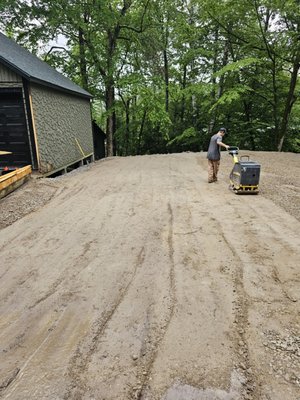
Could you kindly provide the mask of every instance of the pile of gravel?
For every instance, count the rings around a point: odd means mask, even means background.
[[[28,214],[37,210],[48,202],[55,194],[60,187],[60,186],[57,182],[47,179],[38,179],[32,178],[23,185],[23,186],[13,192],[0,200],[0,229],[2,229],[18,220]]]

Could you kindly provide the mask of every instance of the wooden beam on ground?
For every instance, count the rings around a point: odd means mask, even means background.
[[[4,197],[22,185],[29,177],[32,171],[31,166],[26,166],[1,176],[0,177],[0,199]]]

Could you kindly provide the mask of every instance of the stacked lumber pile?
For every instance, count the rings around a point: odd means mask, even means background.
[[[16,189],[24,183],[30,176],[32,172],[31,166],[29,165],[15,170],[4,175],[0,176],[0,199],[4,197]]]

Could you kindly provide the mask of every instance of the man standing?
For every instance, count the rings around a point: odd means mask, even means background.
[[[212,136],[210,142],[207,154],[208,162],[208,183],[216,182],[217,180],[217,176],[219,168],[221,155],[220,154],[220,147],[223,147],[227,149],[230,147],[222,142],[223,137],[226,133],[226,129],[224,128],[220,128],[218,132]]]

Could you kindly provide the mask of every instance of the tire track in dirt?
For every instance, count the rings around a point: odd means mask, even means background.
[[[4,395],[4,399],[7,399],[12,396],[18,387],[18,386],[27,367],[30,363],[31,361],[37,354],[42,348],[49,339],[62,319],[64,315],[64,310],[62,310],[61,314],[56,318],[49,329],[47,334],[40,343],[35,349],[33,353],[28,357],[22,366],[17,368],[15,373],[9,378],[9,384],[4,385],[3,390],[5,393],[8,389],[10,391]]]
[[[215,268],[211,268],[211,262],[215,261],[222,264],[220,257],[215,257],[217,250],[210,245],[210,237],[213,242],[221,242],[221,235],[215,236],[216,229],[213,217],[213,205],[203,200],[207,194],[198,188],[200,183],[191,178],[191,166],[176,163],[173,167],[174,171],[174,179],[179,188],[173,198],[176,221],[176,230],[173,244],[175,251],[173,258],[175,265],[178,288],[176,293],[178,305],[178,309],[160,347],[160,351],[151,372],[151,381],[148,386],[144,384],[142,399],[161,399],[167,388],[176,378],[197,388],[218,380],[206,373],[205,369],[210,369],[212,373],[224,374],[221,364],[226,371],[224,375],[231,370],[230,363],[225,360],[221,341],[227,343],[230,323],[229,324],[223,314],[220,318],[221,322],[217,321],[221,306],[223,313],[230,312],[230,294],[225,300],[224,304],[218,292],[224,283],[228,287],[228,280],[220,275],[214,280],[214,275]],[[220,366],[213,362],[206,363],[205,359],[209,355],[207,350],[210,346],[221,351],[221,361]],[[220,344],[216,344],[208,332],[214,333],[217,328],[222,328],[217,336]],[[183,321],[190,325],[186,327],[186,337],[178,331],[184,327]],[[215,385],[227,385],[225,378],[220,384],[219,380]],[[177,346],[178,354],[169,353]],[[189,351],[193,346],[195,350],[194,355]],[[172,346],[173,341],[179,341],[176,345]],[[164,385],[160,376],[164,376]],[[205,306],[209,302],[213,304]],[[204,337],[201,341],[202,332]]]
[[[251,232],[251,227],[245,226],[246,222],[235,224],[234,220],[243,221],[246,204],[249,206],[246,198],[233,199],[232,203],[229,199],[227,194],[224,201],[220,204],[215,204],[215,206],[221,208],[225,214],[225,224],[218,219],[216,221],[218,225],[216,231],[221,232],[223,241],[230,250],[232,254],[234,270],[233,279],[236,295],[234,310],[235,319],[234,321],[235,327],[233,331],[238,369],[246,379],[246,385],[244,385],[242,394],[245,399],[261,398],[260,383],[260,379],[258,374],[254,367],[250,357],[252,349],[248,346],[252,344],[247,343],[248,331],[250,338],[249,325],[249,308],[255,301],[268,302],[264,299],[257,300],[248,294],[244,284],[245,279],[249,279],[248,275],[244,277],[244,271],[247,266],[248,272],[251,265],[260,264],[273,269],[273,278],[278,285],[282,284],[274,262],[271,263],[272,259],[268,260],[268,255],[264,252],[264,247],[257,236],[255,230]],[[260,225],[260,220],[257,214],[255,207],[251,205],[250,209],[255,217],[255,221]],[[230,209],[234,216],[231,226],[227,223]],[[217,186],[207,188],[211,191],[211,202],[215,203],[213,195]],[[200,190],[198,198],[207,203],[208,195],[203,196]],[[273,228],[269,230],[272,232],[273,243],[278,234]],[[288,295],[285,290],[285,297],[293,301],[296,301]],[[240,246],[242,243],[249,245],[244,249]],[[244,242],[238,240],[235,244],[236,239],[244,237]],[[268,211],[263,215],[265,219],[269,212]],[[193,187],[198,187],[195,181]],[[284,242],[281,242],[281,248]],[[255,252],[251,253],[254,248]],[[239,214],[240,210],[243,214]]]
[[[89,264],[91,262],[94,251],[96,251],[98,247],[98,242],[94,239],[83,245],[83,250],[81,254],[72,261],[72,265],[64,269],[60,276],[50,286],[49,290],[32,304],[28,306],[28,310],[32,310],[39,304],[43,302],[56,293],[59,286],[66,282],[68,287],[73,279],[85,269]],[[36,268],[29,271],[26,275],[21,277],[16,281],[14,290],[20,289],[25,284],[29,284],[30,279],[34,279],[38,276],[38,271]],[[6,296],[1,298],[1,302],[6,302],[9,298],[15,294],[15,291],[11,290]],[[90,256],[86,255],[91,252]],[[65,291],[65,287],[63,290]]]
[[[15,290],[16,290],[23,286],[29,279],[34,278],[37,274],[37,269],[33,269],[21,277],[17,280],[16,279],[15,287],[13,288],[5,295],[1,297],[0,296],[0,300],[3,304],[4,303],[11,297],[15,294]]]
[[[37,305],[43,302],[56,293],[57,289],[69,280],[70,282],[89,265],[89,259],[85,254],[90,253],[90,257],[92,262],[93,250],[97,252],[97,241],[93,240],[84,245],[83,252],[75,259],[70,261],[73,263],[61,273],[61,276],[54,281],[47,292],[28,307],[31,311]],[[56,219],[51,222],[47,221],[47,232],[41,223],[37,229],[29,234],[25,232],[21,237],[17,235],[17,238],[26,244],[26,253],[30,256],[30,252],[38,242],[40,247],[48,248],[50,242],[55,235],[58,227],[55,223]],[[68,210],[76,209],[80,207],[80,203],[85,203],[78,196],[85,190],[81,187],[76,189],[76,186],[69,184],[69,186],[64,186],[58,196],[52,200],[56,203],[56,218],[59,218],[59,221],[64,221],[66,217],[65,210],[59,208],[68,201]],[[28,285],[30,279],[35,279],[40,271],[36,269],[30,271],[16,280],[14,286],[1,300],[4,302],[14,295],[16,290],[19,290],[24,284]],[[14,265],[10,260],[15,258],[16,254],[6,257],[9,266],[3,275],[7,274]],[[97,229],[100,231],[107,224],[108,214]],[[71,230],[64,235],[71,237],[77,227],[71,225]],[[62,244],[56,240],[54,242],[55,246],[52,245],[52,251],[56,251],[56,245]],[[83,214],[77,221],[77,226],[84,220]],[[72,196],[70,196],[70,188],[75,188],[75,196],[72,190]],[[42,250],[42,258],[47,256],[45,250]],[[112,204],[111,213],[115,211],[115,204]],[[31,267],[31,262],[26,263],[32,268]],[[40,242],[43,237],[44,243]],[[51,250],[48,256],[51,257]],[[51,236],[48,241],[47,236]],[[104,196],[105,197],[107,191],[105,191]],[[64,230],[65,225],[62,223]],[[83,268],[81,263],[84,263]]]
[[[260,265],[271,272],[270,277],[277,286],[279,286],[282,293],[282,297],[292,302],[298,301],[290,296],[280,279],[276,264],[276,256],[283,251],[289,253],[294,249],[286,242],[285,238],[279,240],[278,233],[270,224],[266,224],[266,231],[259,232],[264,223],[255,224],[253,221],[254,227],[246,222],[242,226],[242,232],[236,232],[234,235],[247,238],[247,244],[245,249],[240,248],[241,243],[231,243],[232,239],[228,234],[229,230],[225,235],[226,225],[224,229],[220,222],[219,230],[222,234],[224,242],[227,244],[233,253],[236,264],[236,272],[234,281],[237,292],[238,302],[235,312],[236,314],[235,319],[237,338],[236,344],[238,361],[242,373],[246,376],[247,382],[246,389],[243,395],[248,399],[258,399],[262,397],[261,384],[261,378],[253,364],[250,360],[250,349],[247,340],[248,324],[249,326],[248,317],[250,304],[257,303],[271,304],[270,300],[263,298],[256,299],[247,294],[244,283],[249,277],[244,277],[244,271],[247,266],[248,270],[253,265]],[[279,242],[279,246],[272,246],[275,240]],[[255,207],[250,206],[253,212],[257,216]],[[282,305],[282,298],[277,302]],[[238,211],[233,214],[238,216]],[[274,248],[279,250],[274,252]],[[267,234],[269,231],[271,235]],[[249,331],[249,338],[251,336]]]
[[[279,252],[276,253],[272,248],[281,248],[280,253],[285,252],[287,260],[289,255],[294,253],[295,249],[282,233],[282,230],[275,229],[261,212],[259,218],[265,225],[267,227],[266,232],[272,233],[272,239],[264,237],[265,241],[261,241],[261,246],[259,246],[259,236],[261,235],[256,229],[252,227],[252,223],[245,222],[245,229],[244,233],[246,234],[248,239],[247,242],[248,250],[246,259],[244,262],[261,264],[272,269],[271,277],[275,283],[279,285],[284,296],[288,300],[292,302],[298,301],[290,295],[288,289],[285,284],[280,278],[278,269],[274,257],[276,258]],[[254,215],[257,214],[257,209],[250,204],[248,204],[249,209],[251,209]],[[242,216],[237,212],[235,214],[237,218],[242,220]],[[276,246],[274,246],[274,242],[276,242]]]
[[[274,250],[267,265],[264,261],[264,264],[269,266],[272,270],[272,278],[276,283],[280,285],[282,293],[287,300],[294,303],[299,301],[294,297],[289,293],[290,284],[287,288],[287,282],[283,281],[280,276],[279,269],[277,265],[276,259],[279,253],[282,255],[284,253],[287,260],[291,257],[289,256],[292,255],[297,251],[297,247],[293,246],[290,241],[284,233],[285,226],[276,227],[276,228],[268,223],[269,222],[264,214],[260,213],[260,219],[264,222],[268,229],[272,234],[273,239],[276,243],[275,249],[279,248],[281,250],[276,253]],[[250,205],[250,209],[254,212],[256,212],[256,209]],[[297,280],[296,275],[293,279],[294,284]],[[299,239],[297,243],[300,243]],[[269,250],[271,247],[269,244]],[[260,256],[263,258],[263,255]]]
[[[170,278],[170,259],[173,255],[172,240],[173,228],[170,230],[170,220],[173,226],[173,209],[161,203],[162,193],[153,196],[153,186],[149,185],[150,190],[147,196],[147,208],[154,211],[149,220],[144,220],[142,231],[147,232],[144,240],[147,244],[145,266],[140,270],[128,295],[106,330],[102,340],[95,352],[88,371],[90,384],[87,392],[90,396],[95,388],[94,398],[101,398],[101,390],[109,397],[110,387],[116,386],[115,398],[126,398],[135,399],[140,393],[149,373],[149,369],[157,351],[158,344],[165,331],[172,305],[170,287],[176,279]],[[103,360],[103,366],[101,373],[96,365],[100,355]],[[143,216],[140,212],[140,200],[135,206],[137,215]],[[137,298],[137,293],[143,294],[141,298]],[[124,324],[128,331],[124,334]],[[151,173],[147,181],[152,180]],[[165,288],[162,293],[161,287]],[[123,327],[119,327],[121,322]]]
[[[88,208],[95,200],[96,208],[90,211],[100,217],[88,231],[91,220],[86,216],[78,222],[78,212],[72,220],[72,212],[67,210],[64,233],[69,234],[74,227],[74,245],[81,244],[98,235],[97,223],[104,218],[108,228],[99,235],[106,243],[96,254],[96,244],[80,259],[85,250],[79,247],[74,255],[71,250],[57,266],[54,260],[40,269],[38,256],[27,260],[24,267],[18,262],[8,276],[10,287],[15,288],[16,281],[21,289],[4,309],[8,320],[11,311],[19,311],[19,323],[6,330],[6,348],[23,344],[24,326],[28,328],[23,352],[15,349],[4,357],[4,368],[9,371],[2,374],[3,387],[9,382],[3,393],[8,394],[16,381],[19,385],[10,398],[17,399],[38,393],[40,398],[60,398],[63,393],[68,399],[160,399],[177,377],[195,388],[199,388],[199,396],[206,396],[206,388],[211,387],[211,397],[221,391],[225,397],[251,399],[274,398],[258,388],[251,392],[237,390],[235,396],[228,392],[230,372],[242,371],[243,377],[252,378],[243,389],[250,389],[251,384],[272,382],[279,385],[282,393],[290,388],[268,376],[268,364],[263,358],[268,355],[260,342],[262,330],[273,327],[284,330],[292,320],[288,312],[297,310],[279,287],[296,287],[291,270],[294,265],[296,273],[295,255],[285,265],[280,258],[280,250],[284,255],[294,248],[285,246],[284,235],[264,230],[258,214],[254,209],[250,213],[246,198],[238,198],[226,192],[222,182],[209,187],[196,175],[194,161],[190,155],[158,156],[153,164],[153,157],[142,158],[141,174],[148,174],[143,186],[136,187],[136,173],[130,174],[129,167],[114,177],[113,194],[104,188],[110,185],[109,179],[95,194],[96,173],[86,180],[94,188],[87,187]],[[51,232],[41,232],[41,247],[36,246],[36,254],[42,254],[50,237],[49,249],[60,253],[59,242],[55,243],[55,234],[68,247],[69,243],[59,229],[54,229],[50,220]],[[83,263],[91,257],[91,265],[82,276],[69,269],[67,274],[72,282],[62,281],[62,267],[69,267],[69,262]],[[26,366],[20,382],[18,369],[10,369],[10,362],[25,363],[46,337],[48,327],[53,332]],[[53,308],[65,306],[67,311],[57,327],[52,323],[59,316]],[[267,205],[252,198],[250,204],[255,204],[267,220]],[[31,278],[27,288],[26,281],[29,269],[38,267],[38,279]],[[286,314],[281,318],[276,316],[277,307],[270,302],[284,305]],[[24,234],[16,224],[20,234],[13,248],[19,258],[18,247]],[[143,245],[142,266],[133,271]],[[99,206],[96,199],[105,191],[109,197]],[[168,167],[169,157],[172,157],[172,174],[161,172]],[[73,298],[69,298],[70,293],[61,294],[68,286],[75,290]],[[32,307],[29,311],[22,315],[25,300]],[[134,157],[131,161],[137,170],[140,160]],[[116,165],[127,165],[128,160],[114,161]],[[114,210],[108,205],[121,198]],[[80,207],[86,207],[83,199],[77,198]],[[131,197],[139,198],[132,208]],[[6,249],[3,253],[7,261],[10,255]],[[25,224],[27,234],[34,231]],[[276,259],[272,255],[272,247],[276,248]],[[245,223],[253,217],[253,225]],[[286,265],[290,275],[283,273]],[[37,323],[42,329],[31,328]],[[271,228],[278,229],[271,221]],[[286,233],[294,232],[286,227]],[[32,236],[30,246],[35,240]]]
[[[173,244],[174,226],[174,216],[172,207],[169,201],[168,206],[169,223],[168,224],[169,228],[167,241],[168,245],[168,255],[170,263],[169,278],[169,294],[170,300],[169,313],[165,322],[163,332],[160,332],[155,341],[152,352],[148,353],[147,362],[142,366],[142,370],[137,375],[138,379],[141,383],[136,389],[131,391],[130,398],[138,400],[143,400],[152,369],[156,359],[160,343],[162,342],[167,332],[175,311],[176,305],[176,294],[175,273],[174,250]]]
[[[233,271],[232,278],[234,290],[236,297],[233,310],[234,314],[234,324],[235,328],[233,332],[232,331],[234,341],[236,358],[236,366],[238,367],[239,373],[244,379],[243,387],[241,390],[241,395],[243,398],[251,400],[253,397],[254,391],[257,386],[256,382],[256,378],[253,372],[253,368],[251,365],[249,355],[249,348],[247,342],[248,315],[249,301],[249,297],[244,287],[244,263],[235,246],[225,232],[222,222],[216,217],[211,216],[210,219],[212,225],[216,225],[214,231],[219,234],[225,244],[232,254],[233,265]],[[208,203],[209,197],[203,195],[196,182],[192,180],[191,182],[194,186],[194,190],[198,192],[198,197],[201,204],[207,204],[206,209],[213,205]],[[204,169],[204,161],[197,157],[196,162]],[[224,203],[225,207],[233,207],[226,198]],[[242,218],[235,210],[234,214],[236,218]],[[213,199],[210,203],[214,203]]]
[[[48,291],[33,304],[27,307],[31,310],[57,292],[57,288],[64,283],[66,283],[66,286],[70,286],[70,282],[72,282],[78,275],[84,271],[84,269],[88,267],[92,259],[94,252],[99,247],[98,241],[92,240],[84,244],[83,248],[83,252],[72,262],[72,266],[64,270],[60,277],[51,285]],[[65,292],[67,287],[64,287],[63,291]],[[91,252],[90,256],[86,255]]]
[[[0,392],[7,389],[17,377],[20,371],[20,368],[15,368],[5,379],[1,384],[0,382]]]
[[[257,387],[256,378],[252,371],[253,371],[253,367],[250,362],[249,351],[249,347],[247,341],[248,316],[249,298],[244,287],[244,276],[243,272],[244,268],[244,264],[242,260],[234,246],[226,235],[220,222],[215,220],[218,225],[218,229],[224,242],[232,253],[234,261],[234,275],[233,280],[236,293],[236,297],[234,310],[235,338],[235,349],[238,366],[240,370],[239,372],[245,379],[246,384],[243,386],[242,396],[249,400],[253,398],[255,388]]]
[[[220,233],[224,242],[230,250],[233,256],[234,263],[233,261],[234,268],[233,281],[236,292],[236,297],[234,309],[234,320],[235,328],[234,332],[235,350],[237,362],[237,366],[241,375],[245,378],[245,383],[243,386],[242,394],[243,398],[248,400],[261,398],[260,388],[260,381],[250,360],[250,351],[247,339],[247,335],[249,323],[248,319],[250,302],[252,303],[253,299],[249,297],[244,286],[244,272],[246,263],[252,263],[253,261],[247,252],[247,260],[244,260],[242,256],[239,255],[239,250],[225,231],[222,223],[216,219],[215,221],[218,225],[217,229]],[[254,234],[248,229],[244,232],[248,243],[257,240]],[[234,212],[234,214],[237,218],[241,218],[238,212]]]
[[[244,383],[241,392],[241,396],[246,399],[252,399],[252,393],[255,386],[256,388],[255,376],[253,375],[249,357],[249,351],[246,338],[248,322],[248,314],[249,298],[245,290],[243,282],[244,278],[243,274],[244,264],[237,250],[229,237],[225,233],[222,221],[221,223],[214,213],[213,216],[206,212],[206,217],[209,218],[209,222],[205,225],[210,226],[216,235],[215,240],[216,243],[220,242],[225,244],[232,256],[231,269],[231,274],[230,274],[233,285],[235,296],[233,311],[234,319],[234,329],[231,334],[233,339],[236,362],[236,366],[241,377],[243,377]],[[199,203],[206,209],[208,209],[214,205],[207,202],[208,197],[203,195],[202,191],[199,191],[197,184],[193,181],[194,190],[198,192]],[[210,262],[210,257],[207,257],[207,254],[203,254],[204,263],[206,266]],[[225,200],[225,206],[229,206],[229,202]],[[235,213],[234,213],[238,219],[240,217]]]
[[[273,270],[272,277],[274,281],[275,282],[280,285],[282,293],[286,299],[293,303],[297,303],[297,299],[295,297],[291,296],[287,288],[286,287],[286,282],[282,282],[279,276],[279,273],[277,268],[276,265],[273,265],[271,266]],[[295,280],[293,280],[293,283],[295,283]]]
[[[102,221],[105,220],[106,226],[110,226],[110,219],[115,219],[111,222],[117,222],[118,218],[126,218],[123,229],[119,229],[117,233],[110,232],[109,230],[105,232],[101,232],[101,225],[100,228],[95,220],[91,225],[90,222],[92,221],[88,221],[86,213],[82,220],[78,221],[78,217],[75,224],[72,223],[75,219],[72,220],[71,216],[67,215],[66,219],[66,223],[62,224],[56,224],[55,229],[47,230],[46,235],[42,232],[42,240],[36,247],[39,252],[42,252],[41,247],[47,248],[48,242],[52,242],[50,247],[55,251],[55,247],[59,246],[65,242],[63,236],[58,234],[60,230],[60,226],[62,226],[62,231],[66,232],[66,229],[73,226],[73,232],[70,232],[71,235],[79,240],[86,237],[95,237],[96,234],[97,238],[99,230],[100,232],[99,238],[107,238],[108,237],[112,239],[112,246],[121,239],[121,243],[120,246],[114,247],[114,250],[122,250],[123,246],[126,246],[126,243],[132,241],[129,239],[128,241],[124,240],[126,238],[125,234],[129,227],[127,223],[130,215],[125,208],[123,212],[119,212],[120,207],[118,207],[118,210],[115,210],[117,200],[119,196],[114,195],[110,197],[111,193],[109,190],[105,190],[105,195],[106,199],[103,203],[106,209],[109,204],[109,212],[103,211],[99,212],[101,205],[97,202],[97,210],[100,215]],[[97,256],[93,258],[93,250],[86,248],[83,252],[77,259],[69,252],[62,260],[61,264],[64,269],[66,266],[64,260],[69,264],[66,265],[72,264],[72,268],[67,268],[71,273],[66,274],[62,275],[61,271],[62,270],[55,265],[55,261],[53,262],[53,273],[48,273],[52,268],[48,268],[44,270],[47,276],[42,276],[42,270],[39,278],[42,278],[41,282],[45,282],[46,280],[50,280],[50,285],[46,286],[41,286],[46,290],[46,294],[38,298],[39,299],[32,304],[31,302],[30,310],[37,308],[34,312],[29,314],[30,318],[34,319],[34,315],[38,314],[45,309],[46,310],[52,309],[57,306],[57,302],[63,299],[56,298],[46,302],[52,295],[59,292],[61,288],[63,292],[63,296],[65,296],[65,289],[69,286],[74,284],[74,279],[78,273],[78,271],[72,275],[72,272],[74,272],[74,268],[81,266],[83,261],[89,262],[85,260],[87,255],[93,262],[92,266],[94,269],[100,267],[99,263],[102,263],[105,258],[103,251],[103,246],[99,245],[98,251],[99,257],[99,262],[97,265]],[[123,301],[120,297],[118,302],[113,308],[113,304],[108,306],[106,313],[103,313],[100,318],[93,322],[97,308],[93,306],[94,307],[89,314],[93,315],[93,319],[90,319],[90,324],[94,324],[92,326],[93,337],[91,339],[91,343],[95,342],[97,338],[97,335],[100,335],[102,321],[106,326],[109,321],[117,309],[119,304]],[[112,299],[117,298],[120,294],[124,298],[129,289],[129,283],[124,290],[121,288],[131,275],[131,270],[134,263],[134,257],[131,263],[128,272],[123,274],[119,279],[122,284],[118,285],[117,283],[117,291],[111,291]],[[92,290],[92,286],[87,286],[88,292],[92,297],[83,297],[79,298],[79,305],[86,301],[90,300],[91,302],[93,296]],[[75,302],[69,307],[69,303],[70,298],[65,298],[63,302],[67,307],[71,309],[70,313],[73,313]],[[97,192],[92,194],[90,203],[94,204],[93,203],[98,200]],[[89,227],[87,232],[81,232],[79,236],[79,230],[78,230],[89,226]],[[15,274],[18,278],[19,273],[22,269],[21,268],[15,269],[16,273]],[[84,274],[83,278],[85,281],[90,274],[90,270],[89,272]],[[60,278],[55,280],[53,284],[51,284],[51,280],[57,276],[61,275]],[[61,240],[55,243],[54,236],[61,237]],[[134,249],[136,253],[135,246],[131,246],[128,250],[128,253]],[[69,328],[61,326],[59,329],[63,331]],[[24,273],[20,279],[23,280],[18,282],[20,283],[24,282]],[[105,246],[105,251],[109,250],[110,245]],[[64,244],[68,249],[69,240]],[[99,278],[99,270],[97,276],[95,273],[95,279]],[[79,287],[79,293],[83,292],[82,291],[82,287]],[[34,241],[35,239],[32,235],[30,240]],[[98,245],[94,244],[93,248],[96,249]],[[127,191],[125,191],[125,202],[127,195]],[[118,194],[118,190],[115,190],[114,194]],[[86,353],[82,352],[83,356],[86,357]],[[96,298],[101,300],[101,295]],[[143,250],[142,259],[145,255]],[[32,263],[27,263],[29,267]],[[80,336],[79,339],[80,341],[83,336]],[[23,388],[27,384],[23,383]],[[88,331],[85,329],[84,334]],[[108,270],[104,272],[108,274]],[[88,307],[84,307],[84,309],[88,309]],[[83,339],[80,343],[84,343]],[[79,251],[76,251],[77,256]],[[48,265],[45,262],[44,266]],[[93,352],[93,348],[92,347],[91,353]],[[69,282],[67,281],[69,275]],[[35,259],[39,262],[38,258]],[[70,356],[66,359],[69,360]],[[82,200],[81,203],[85,203]],[[51,221],[49,225],[52,225]],[[65,236],[69,234],[65,233]],[[104,264],[103,267],[107,267]],[[93,217],[94,219],[94,215],[92,212]],[[59,263],[60,265],[60,261],[58,258]],[[49,236],[51,238],[48,240]],[[97,254],[95,252],[94,256]],[[82,268],[81,270],[79,272],[82,272]],[[41,306],[41,308],[36,306]],[[88,251],[88,254],[85,252]],[[70,314],[67,316],[70,317]],[[112,258],[108,258],[109,260]],[[105,329],[101,330],[104,331]],[[35,284],[36,287],[36,281]]]
[[[68,369],[68,375],[71,382],[63,397],[64,400],[72,398],[81,399],[86,390],[86,385],[84,375],[90,362],[91,358],[95,351],[101,338],[105,331],[109,322],[113,317],[115,313],[126,296],[136,276],[138,269],[142,267],[145,259],[145,248],[143,247],[137,257],[131,277],[125,286],[120,291],[119,296],[109,310],[102,313],[100,317],[93,322],[91,330],[78,346],[76,351],[70,361]]]
[[[0,280],[4,277],[9,270],[10,268],[10,266],[6,268],[4,272],[0,275]]]

